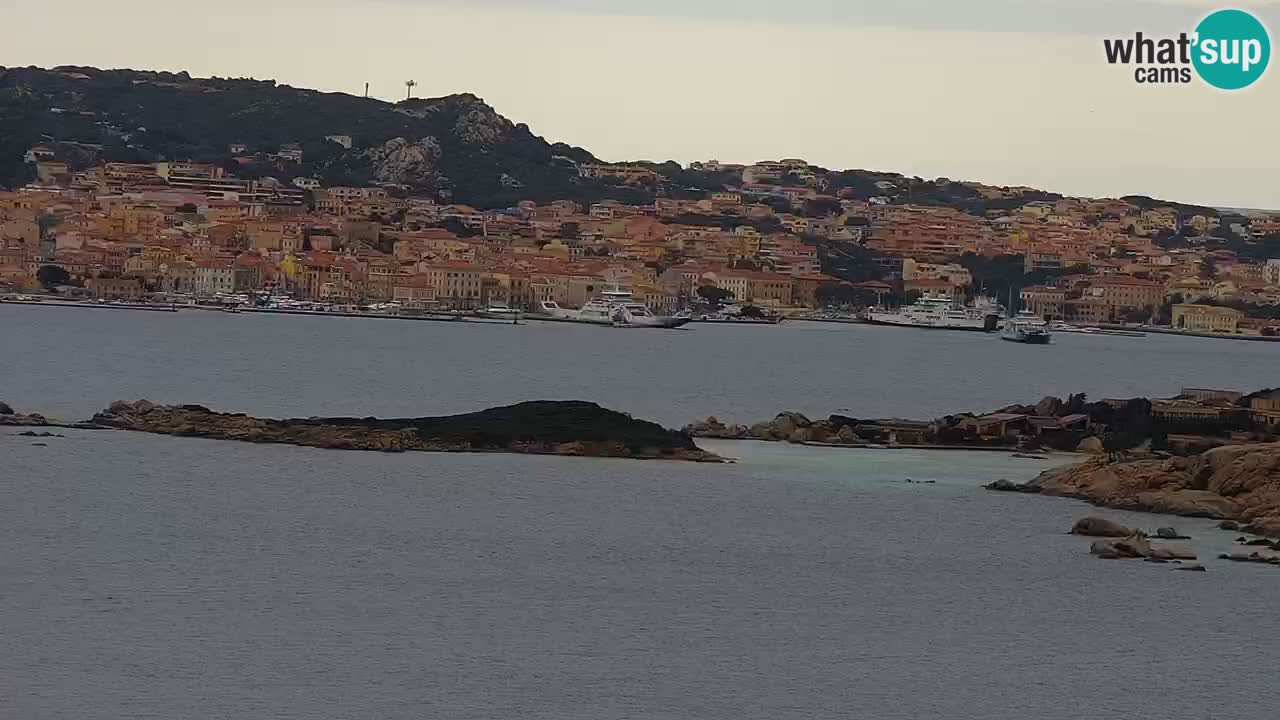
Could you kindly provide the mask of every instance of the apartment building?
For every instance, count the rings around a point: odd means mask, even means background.
[[[1240,322],[1244,317],[1244,313],[1233,308],[1194,304],[1177,304],[1172,307],[1172,324],[1174,328],[1191,331],[1233,334],[1237,332]]]

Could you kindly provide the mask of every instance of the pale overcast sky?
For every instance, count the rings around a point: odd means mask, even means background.
[[[142,0],[42,3],[0,0],[0,66],[75,64],[189,71],[193,74],[271,78],[292,85],[359,93],[367,80],[380,98],[401,99],[404,79],[417,79],[419,97],[471,91],[548,139],[582,145],[602,158],[748,161],[795,156],[832,168],[856,167],[1038,187],[1086,196],[1140,193],[1223,206],[1280,208],[1280,68],[1274,67],[1252,88],[1231,94],[1200,85],[1140,86],[1130,70],[1106,65],[1101,38],[1191,30],[1203,15],[1225,5],[1199,0],[549,0],[390,0],[336,3],[331,0],[224,0],[213,2]],[[1227,6],[1251,9],[1275,32],[1280,26],[1280,2],[1235,0]]]

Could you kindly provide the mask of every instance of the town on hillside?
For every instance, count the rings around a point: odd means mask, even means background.
[[[214,302],[219,299],[284,297],[329,305],[391,304],[408,309],[466,310],[494,304],[529,309],[543,301],[578,308],[606,287],[624,288],[655,312],[674,313],[694,305],[747,306],[771,314],[909,303],[919,296],[965,299],[987,294],[1048,319],[1080,324],[1145,323],[1189,331],[1239,335],[1280,335],[1280,214],[1233,213],[1136,197],[1105,199],[1063,197],[1031,189],[885,175],[874,182],[791,158],[745,165],[707,161],[664,173],[651,164],[577,163],[580,178],[646,190],[652,201],[528,200],[484,210],[393,183],[338,187],[294,172],[303,161],[301,146],[253,147],[240,142],[226,147],[226,162],[98,162],[85,168],[67,160],[68,144],[51,141],[26,150],[33,181],[0,196],[0,291],[119,301]],[[718,189],[694,189],[677,182],[683,172],[717,178]],[[273,167],[275,174],[241,178],[234,171],[239,164]],[[336,127],[328,141],[349,150],[354,140]]]

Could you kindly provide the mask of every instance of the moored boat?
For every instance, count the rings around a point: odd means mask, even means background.
[[[655,314],[645,305],[638,303],[625,303],[618,306],[614,321],[615,325],[631,327],[664,328],[676,328],[687,324],[691,318],[686,315],[667,316]]]
[[[1000,307],[988,298],[980,298],[970,305],[965,306],[959,305],[949,298],[937,297],[922,297],[913,304],[894,310],[874,309],[867,314],[867,322],[879,325],[933,329],[989,332],[998,328]]]
[[[1033,313],[1023,310],[1013,317],[1005,320],[1001,335],[1002,340],[1027,344],[1049,344],[1051,340],[1051,332],[1047,323]]]
[[[476,312],[477,316],[482,318],[512,321],[519,320],[522,311],[517,308],[512,308],[506,305],[496,304],[481,309]]]
[[[556,320],[620,327],[675,328],[688,323],[690,319],[687,315],[666,316],[656,314],[642,303],[635,302],[632,293],[617,288],[603,291],[577,310],[562,307],[553,301],[541,301],[536,309],[539,314]]]

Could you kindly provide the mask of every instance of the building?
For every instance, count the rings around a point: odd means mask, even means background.
[[[1032,249],[1025,254],[1024,261],[1024,272],[1029,273],[1041,271],[1054,271],[1061,270],[1067,267],[1067,261],[1063,252],[1046,249]]]
[[[1177,304],[1172,307],[1172,326],[1176,328],[1191,331],[1235,334],[1244,313],[1233,308],[1194,304]]]
[[[1270,389],[1261,391],[1250,396],[1249,401],[1250,408],[1254,410],[1280,412],[1280,389]]]
[[[1201,402],[1213,402],[1233,404],[1237,403],[1244,396],[1240,391],[1200,388],[1182,388],[1178,397],[1194,400]]]
[[[1065,290],[1048,286],[1038,285],[1023,288],[1020,295],[1022,309],[1030,312],[1043,319],[1059,319],[1065,317],[1065,303],[1067,299],[1067,294]]]
[[[1112,307],[1100,300],[1083,298],[1067,300],[1062,303],[1062,318],[1065,322],[1088,325],[1095,325],[1112,321]]]
[[[1091,299],[1099,299],[1119,313],[1125,311],[1140,308],[1158,307],[1164,300],[1165,290],[1161,283],[1134,277],[1108,277],[1110,278],[1091,279],[1089,287],[1085,289],[1084,296]]]
[[[1152,418],[1168,421],[1191,421],[1201,423],[1215,423],[1224,419],[1224,408],[1216,406],[1204,405],[1197,401],[1179,400],[1157,400],[1152,403]]]
[[[85,281],[85,286],[95,299],[127,301],[140,301],[143,296],[143,285],[141,279],[132,277],[120,277],[118,278],[90,278]]]
[[[431,264],[424,263],[419,271],[426,276],[430,285],[434,287],[437,300],[454,309],[473,309],[482,306],[482,293],[484,274],[482,269],[462,262],[447,261]]]
[[[904,280],[903,289],[907,292],[919,292],[922,297],[939,299],[943,298],[954,301],[960,298],[962,294],[962,289],[954,285],[949,280],[939,279],[917,278],[919,279]]]
[[[792,299],[794,304],[806,307],[815,308],[819,306],[819,289],[826,287],[834,287],[840,285],[841,281],[837,278],[820,273],[814,272],[793,275],[793,295]]]
[[[252,269],[235,267],[230,265],[207,264],[197,266],[195,277],[195,293],[204,296],[210,296],[221,293],[226,294],[241,292],[252,288],[254,273]]]
[[[795,282],[791,276],[775,273],[734,270],[711,274],[716,286],[733,294],[735,303],[749,303],[774,307],[792,305]]]
[[[632,166],[592,164],[585,163],[578,166],[579,176],[596,179],[611,178],[619,180],[627,184],[638,184],[647,183],[656,184],[659,178],[658,174],[654,171],[644,167]]]
[[[183,162],[161,162],[154,164],[156,175],[167,180],[172,176],[195,178],[219,179],[224,177],[225,172],[222,166],[205,163]]]

